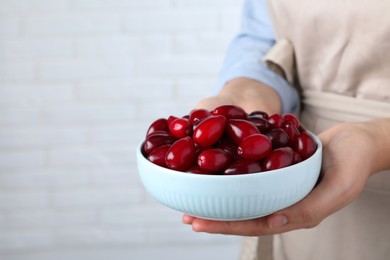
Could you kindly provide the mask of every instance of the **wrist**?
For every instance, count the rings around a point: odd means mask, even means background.
[[[390,169],[390,118],[385,119],[377,119],[366,122],[366,126],[368,130],[371,134],[371,139],[373,143],[374,149],[373,170],[374,174],[376,172]]]
[[[223,99],[230,100],[234,104],[240,106],[249,113],[256,110],[261,110],[266,112],[271,115],[271,114],[280,113],[281,111],[281,101],[277,92],[270,87],[258,81],[246,78],[237,78],[228,82],[221,90],[217,95],[218,97]]]

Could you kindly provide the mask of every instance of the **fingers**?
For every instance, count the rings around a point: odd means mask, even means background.
[[[254,236],[276,234],[298,229],[315,227],[326,217],[332,213],[345,206],[345,196],[342,190],[335,185],[331,178],[325,178],[308,196],[298,203],[278,212],[266,217],[249,220],[239,221],[215,221],[202,219],[187,215],[183,215],[183,223],[192,225],[193,231],[200,232],[237,235],[248,236]]]
[[[182,222],[185,224],[192,224],[192,223],[195,218],[195,217],[192,216],[187,214],[184,214],[182,218]]]
[[[278,232],[284,232],[296,229],[305,228],[310,228],[314,227],[320,223],[325,217],[331,214],[335,210],[335,206],[338,208],[335,204],[336,194],[333,195],[329,194],[328,185],[325,185],[323,180],[310,194],[301,201],[296,204],[278,212],[278,213],[270,217],[271,223],[276,220],[276,217],[281,215],[287,217],[287,223],[278,227]]]
[[[217,221],[207,220],[199,218],[186,214],[184,214],[182,220],[184,224],[192,225],[193,230],[197,232],[217,233],[220,234],[235,234],[235,232],[240,234],[244,233],[253,228],[253,225],[257,225],[251,221],[249,224],[249,221],[232,222],[224,221]]]
[[[242,221],[214,221],[206,220],[194,217],[185,217],[182,222],[192,225],[194,231],[225,234],[242,235],[246,236],[276,234],[298,229],[315,227],[325,218],[335,212],[349,204],[359,193],[363,188],[365,183],[366,175],[359,156],[352,156],[353,154],[344,150],[339,149],[350,146],[351,142],[341,144],[337,144],[346,138],[339,139],[335,142],[332,134],[324,133],[320,136],[325,148],[323,152],[324,160],[321,176],[322,178],[318,185],[303,199],[298,203],[264,218]]]
[[[236,235],[251,236],[257,236],[260,234],[272,234],[270,227],[269,220],[268,222],[267,217],[263,218],[239,221],[219,221],[209,220],[203,219],[188,215],[189,214],[184,214],[182,220],[184,224],[192,225],[192,229],[196,232],[202,232],[222,234]]]
[[[198,232],[202,232],[224,234],[235,235],[252,236],[256,236],[260,234],[265,233],[264,234],[269,232],[269,226],[266,220],[261,218],[249,220],[239,221],[216,221],[208,220],[197,218],[196,217],[192,223],[192,227],[194,231]]]
[[[349,184],[345,184],[344,176],[348,174],[345,171],[337,167],[324,170],[323,174],[323,178],[319,184],[311,191],[311,193],[298,203],[276,213],[287,217],[288,223],[276,231],[280,232],[284,232],[296,229],[307,228],[311,228],[317,226],[323,219],[347,205],[355,197],[352,187],[348,188]],[[275,216],[271,216],[270,221],[272,222]]]

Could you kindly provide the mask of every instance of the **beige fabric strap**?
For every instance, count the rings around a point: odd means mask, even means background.
[[[323,117],[343,122],[344,121],[361,121],[376,118],[383,118],[390,117],[390,103],[364,99],[359,99],[352,97],[332,93],[320,92],[320,91],[304,90],[302,102],[306,107],[304,108],[310,109]]]
[[[240,256],[240,260],[273,260],[273,237],[274,236],[270,235],[269,236],[253,237],[246,237],[244,240]]]
[[[271,235],[267,236],[263,236],[259,238],[258,249],[259,255],[261,256],[259,260],[273,260],[273,236]]]
[[[286,79],[290,84],[294,85],[294,77],[295,73],[294,68],[294,54],[293,45],[286,39],[281,39],[274,45],[264,57],[263,60],[268,67],[275,72]]]

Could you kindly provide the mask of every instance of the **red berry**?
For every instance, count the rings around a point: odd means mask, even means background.
[[[155,135],[161,134],[168,135],[172,135],[170,133],[166,131],[162,131],[158,130],[159,131],[155,131],[147,135],[147,138],[152,136]]]
[[[214,109],[211,113],[213,115],[221,115],[227,118],[228,119],[246,119],[247,117],[247,113],[240,107],[233,105],[224,105]]]
[[[261,117],[253,116],[249,116],[247,120],[251,122],[259,129],[260,133],[264,133],[268,132],[271,128],[271,124],[265,119]]]
[[[298,152],[294,151],[293,154],[293,164],[296,164],[302,161],[302,158]]]
[[[215,148],[213,146],[203,147],[196,143],[195,142],[195,146],[196,156],[199,156],[202,152],[207,150]]]
[[[209,116],[210,116],[210,112],[208,110],[204,109],[195,109],[191,111],[190,115],[189,120],[191,124],[195,124],[196,122],[200,121]]]
[[[141,149],[142,154],[152,163],[175,170],[201,174],[224,174],[228,175],[258,172],[277,169],[301,162],[311,156],[317,150],[317,145],[312,137],[305,129],[294,114],[274,114],[270,116],[265,111],[253,111],[249,115],[240,107],[233,105],[224,105],[209,111],[205,109],[194,109],[189,114],[182,117],[170,116],[166,119],[162,118],[156,120],[149,126],[146,137]]]
[[[290,113],[287,113],[282,116],[282,117],[285,123],[288,122],[290,122],[293,123],[298,129],[300,125],[298,118],[295,115]]]
[[[223,134],[226,122],[226,118],[223,116],[218,115],[216,116],[211,116],[205,119],[198,124],[194,131],[193,136],[195,142],[202,146],[210,146],[216,143],[222,135]]]
[[[301,156],[303,161],[304,160],[308,158],[315,153],[316,149],[317,149],[317,145],[312,137],[305,131],[301,133],[301,134],[296,140],[293,144],[293,146],[294,150],[298,152]]]
[[[275,149],[288,146],[289,144],[289,138],[285,131],[283,129],[279,128],[275,128],[266,133],[267,137],[268,136],[272,143],[273,149]]]
[[[253,116],[256,117],[260,117],[264,119],[268,119],[269,117],[269,116],[266,112],[262,111],[254,111],[250,113],[249,116],[249,117]]]
[[[214,146],[216,148],[221,149],[230,154],[235,159],[240,159],[240,158],[237,153],[237,145],[233,143],[230,139],[226,138],[223,139],[217,142]]]
[[[281,115],[277,114],[275,114],[271,115],[268,119],[268,121],[272,126],[274,128],[281,128],[283,126],[284,120]]]
[[[237,145],[241,143],[241,142],[244,138],[253,134],[259,134],[260,132],[256,126],[252,123],[248,121],[240,119],[229,119],[226,125],[226,131],[229,136],[233,141]]]
[[[216,172],[223,171],[228,164],[230,163],[231,159],[231,155],[221,149],[210,149],[202,152],[198,157],[198,164],[201,169],[207,171]]]
[[[288,136],[290,141],[290,144],[294,143],[300,135],[300,133],[298,129],[295,124],[291,121],[286,121],[284,125],[283,129]]]
[[[165,160],[166,154],[171,145],[163,145],[154,150],[154,151],[146,158],[153,163],[163,167],[167,167],[166,164]]]
[[[229,165],[227,167],[224,172],[225,175],[246,174],[249,173],[261,172],[262,171],[262,167],[260,163],[261,162],[244,159],[240,159],[235,161]]]
[[[176,119],[179,117],[171,116],[173,115],[169,116],[167,120],[168,126]]]
[[[173,120],[169,126],[169,130],[172,134],[174,136],[179,139],[191,135],[193,130],[192,131],[192,126],[188,119],[184,118],[178,118],[174,120]]]
[[[167,119],[163,118],[159,118],[161,119],[158,119],[151,124],[148,129],[147,132],[146,136],[148,136],[153,133],[157,131],[162,131],[167,132],[169,131],[168,126],[168,124]]]
[[[278,169],[289,166],[293,164],[293,150],[289,147],[282,147],[284,148],[279,148],[272,151],[270,155],[269,155],[265,158],[263,163],[265,170],[270,171],[268,170],[273,170]]]
[[[201,174],[214,174],[214,172],[210,171],[206,171],[202,169],[197,165],[193,165],[190,169],[187,170],[188,173]]]
[[[167,167],[174,170],[183,171],[187,170],[193,164],[195,157],[195,147],[193,139],[190,137],[185,137],[180,139],[173,143],[167,152],[165,159]]]
[[[152,152],[159,147],[163,145],[170,144],[174,143],[177,139],[175,137],[168,133],[164,133],[166,134],[155,134],[148,137],[146,139],[144,143],[144,149],[145,153],[149,155]]]
[[[238,155],[242,157],[243,158],[253,160],[259,160],[267,156],[272,150],[272,144],[269,138],[266,136],[262,134],[253,134],[243,139],[243,140],[238,147],[237,150]]]

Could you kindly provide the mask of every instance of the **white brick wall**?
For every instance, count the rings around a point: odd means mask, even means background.
[[[197,101],[207,96],[216,84],[219,71],[227,45],[237,29],[242,0],[0,0],[0,260],[89,259],[129,259],[134,260],[157,259],[237,259],[241,238],[228,236],[193,233],[188,226],[181,224],[181,214],[157,203],[145,192],[137,175],[134,149],[142,139],[148,126],[154,119],[171,115],[181,115],[190,110]]]

